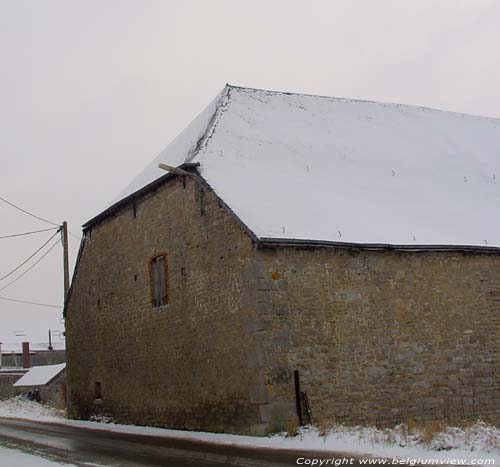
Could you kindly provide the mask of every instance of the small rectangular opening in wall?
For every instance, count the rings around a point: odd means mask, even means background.
[[[102,386],[101,382],[95,382],[94,391],[94,398],[97,400],[101,400],[102,398]]]

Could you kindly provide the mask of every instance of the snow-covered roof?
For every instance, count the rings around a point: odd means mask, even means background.
[[[114,204],[166,174],[157,165],[162,162],[175,167],[187,162],[200,163],[199,172],[219,196],[258,238],[297,239],[367,244],[500,246],[500,119],[480,117],[411,106],[267,91],[236,87],[228,85],[190,125],[160,153],[118,197]]]
[[[37,386],[42,386],[47,384],[64,370],[67,364],[63,363],[57,365],[37,366],[33,367],[12,386],[16,387]]]

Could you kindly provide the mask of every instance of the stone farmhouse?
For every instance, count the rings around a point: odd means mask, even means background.
[[[409,106],[257,90],[227,85],[200,115],[101,213],[87,222],[66,307],[69,417],[86,418],[100,412],[121,422],[178,428],[250,434],[264,434],[310,421],[392,425],[403,421],[470,420],[479,418],[500,423],[500,120]]]

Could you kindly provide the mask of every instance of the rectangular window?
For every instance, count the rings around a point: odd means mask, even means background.
[[[94,398],[98,400],[101,399],[102,399],[102,391],[101,382],[95,382],[94,393]]]
[[[152,259],[150,263],[151,277],[152,303],[153,307],[159,307],[167,305],[169,300],[168,293],[168,272],[166,255],[159,255]]]

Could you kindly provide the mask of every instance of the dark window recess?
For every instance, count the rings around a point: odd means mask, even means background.
[[[94,393],[94,398],[97,399],[102,399],[102,389],[101,382],[95,382]]]
[[[168,304],[169,299],[168,295],[167,274],[167,263],[165,255],[161,255],[151,259],[152,293],[152,303],[154,307],[160,307]]]

